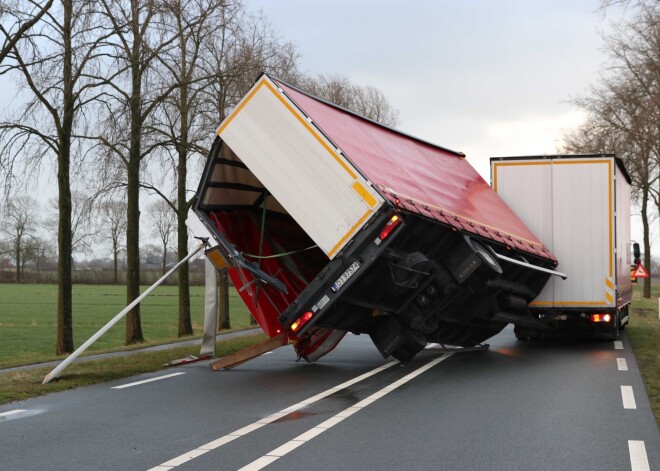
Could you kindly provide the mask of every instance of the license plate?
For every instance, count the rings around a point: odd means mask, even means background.
[[[332,291],[336,292],[347,282],[360,267],[360,264],[355,260],[348,268],[334,283],[332,286]]]

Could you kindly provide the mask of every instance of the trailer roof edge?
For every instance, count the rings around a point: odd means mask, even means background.
[[[549,154],[525,156],[504,156],[490,157],[490,162],[499,161],[509,161],[532,160],[549,160],[567,158],[565,159],[574,158],[601,158],[605,157],[610,158],[614,158],[617,166],[621,171],[628,183],[631,184],[632,182],[631,178],[625,166],[625,164],[622,158],[618,157],[613,153],[586,153],[582,154]]]
[[[308,97],[339,110],[345,112],[358,118],[383,128],[401,135],[405,137],[444,151],[454,154],[458,157],[465,158],[466,154],[462,152],[447,148],[404,132],[394,128],[390,127],[345,108],[310,93],[298,87],[265,72],[263,72],[258,76],[257,80],[264,75],[276,82],[284,85]]]

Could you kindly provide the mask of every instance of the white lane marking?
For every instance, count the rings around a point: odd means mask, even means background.
[[[614,346],[615,350],[623,350],[623,345],[622,341],[614,341]]]
[[[399,363],[398,361],[391,361],[372,370],[311,397],[268,416],[260,420],[203,445],[189,452],[185,453],[149,470],[150,471],[165,471],[191,460],[207,452],[218,448],[230,442],[281,418],[293,412],[308,406],[350,386],[362,381]]]
[[[185,372],[178,372],[153,378],[145,380],[125,384],[118,386],[112,387],[112,389],[122,389],[143,384],[161,380],[185,374]]]
[[[617,358],[617,362],[618,370],[621,371],[628,371],[628,368],[627,363],[625,358]]]
[[[1,413],[0,412],[0,417],[4,417],[20,413],[25,412],[27,412],[27,410],[16,409],[18,410],[13,410]]]
[[[453,353],[447,353],[435,359],[400,379],[392,383],[352,406],[342,411],[334,416],[261,457],[245,466],[239,469],[239,471],[258,471],[272,463],[276,460],[294,450],[352,415],[420,375],[434,366],[453,355]]]
[[[627,386],[621,385],[621,392],[623,404],[624,409],[636,409],[636,404],[635,400],[632,386],[625,385]]]
[[[629,440],[628,442],[631,465],[631,471],[650,471],[650,468],[646,452],[645,445],[644,441],[634,440]]]

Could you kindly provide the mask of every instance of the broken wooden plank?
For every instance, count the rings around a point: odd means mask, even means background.
[[[288,340],[286,334],[280,334],[261,343],[243,349],[239,351],[221,358],[215,361],[210,364],[211,368],[216,371],[222,369],[230,369],[243,363],[249,360],[287,344]]]

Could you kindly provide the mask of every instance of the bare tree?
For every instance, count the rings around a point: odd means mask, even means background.
[[[214,32],[205,43],[205,52],[202,58],[201,67],[210,80],[201,93],[204,105],[200,110],[204,118],[207,129],[215,129],[253,84],[255,80],[261,72],[269,72],[284,80],[295,84],[300,83],[303,77],[297,67],[298,53],[294,44],[282,40],[262,14],[255,14],[240,8],[240,4],[235,3],[223,11],[223,23],[224,27]],[[200,149],[204,154],[208,154],[208,148]]]
[[[36,217],[38,210],[38,205],[35,199],[28,196],[17,196],[9,199],[5,206],[5,215],[0,230],[6,234],[8,239],[8,244],[12,248],[16,270],[16,282],[20,284],[23,264],[23,256],[25,255],[28,243],[28,238],[32,236],[38,225]]]
[[[390,127],[395,127],[398,123],[398,111],[389,103],[384,94],[372,86],[361,86],[353,83],[345,76],[335,74],[333,75],[320,75],[314,78],[303,79],[301,85],[309,92],[331,102],[372,120]]]
[[[593,87],[588,95],[575,99],[574,103],[588,112],[589,118],[581,128],[567,135],[565,149],[570,151],[587,152],[614,151],[624,158],[633,182],[633,194],[640,205],[644,234],[644,264],[651,266],[650,221],[652,214],[650,205],[660,212],[660,2],[641,0],[627,3],[634,4],[635,10],[633,17],[618,26],[613,34],[605,37],[607,49],[611,59],[607,69],[599,83]],[[650,298],[650,279],[644,279],[644,297]],[[614,3],[609,1],[604,6]]]
[[[49,240],[34,236],[29,238],[26,248],[23,260],[29,260],[35,263],[38,279],[41,268],[45,263],[48,263],[56,258],[56,252],[55,245]]]
[[[72,254],[76,253],[87,254],[91,252],[93,239],[97,235],[98,230],[94,220],[95,214],[95,208],[94,199],[86,195],[79,191],[72,191],[71,198],[71,246]],[[55,233],[58,221],[58,215],[60,206],[58,198],[50,199],[50,215],[44,222],[43,226],[47,231]]]
[[[124,248],[123,242],[126,231],[126,202],[123,200],[108,200],[100,203],[100,213],[101,233],[104,239],[111,243],[113,258],[113,283],[118,285],[118,267],[119,255]]]
[[[173,209],[166,201],[160,200],[149,206],[149,219],[155,236],[158,237],[162,245],[162,252],[161,265],[162,273],[165,274],[166,270],[168,249],[171,239],[175,232],[177,225],[176,213]]]
[[[112,36],[111,46],[116,68],[116,79],[109,83],[111,98],[107,103],[105,115],[105,134],[97,137],[107,149],[107,155],[120,164],[125,172],[125,179],[127,202],[126,249],[127,263],[127,302],[131,302],[140,295],[139,225],[140,221],[139,201],[140,195],[140,173],[146,157],[159,145],[149,143],[148,123],[157,107],[177,88],[178,84],[167,84],[158,79],[155,66],[161,56],[172,47],[177,38],[169,30],[164,19],[166,12],[162,2],[134,0],[100,0],[102,14]],[[125,340],[127,344],[142,342],[144,338],[141,325],[139,304],[129,312],[126,318]]]
[[[99,31],[91,0],[60,0],[58,8],[49,10],[36,25],[32,27],[14,47],[0,66],[0,74],[12,73],[19,78],[21,87],[28,90],[32,97],[13,119],[0,123],[0,168],[4,169],[7,178],[13,178],[18,158],[33,171],[48,156],[56,156],[59,210],[58,229],[58,312],[56,353],[73,352],[72,309],[72,226],[71,163],[78,150],[74,129],[83,127],[90,117],[84,112],[99,96],[98,88],[104,81],[91,78],[99,76],[98,66],[101,59],[100,47],[106,38]]]
[[[55,0],[49,0],[44,3],[31,0],[24,0],[11,5],[7,2],[0,2],[0,31],[4,37],[2,48],[0,51],[0,62],[1,64],[18,43],[21,38],[33,27],[37,24],[46,13],[52,6]],[[6,17],[11,18],[5,25]],[[22,7],[30,11],[22,11]]]
[[[162,102],[154,119],[152,129],[162,146],[161,155],[168,161],[176,183],[175,198],[170,197],[153,182],[143,182],[142,186],[158,194],[176,217],[177,241],[177,255],[180,260],[188,254],[188,234],[185,220],[193,199],[188,193],[188,161],[202,156],[198,151],[209,136],[199,112],[201,105],[201,91],[209,82],[209,76],[199,67],[205,41],[225,28],[224,21],[227,7],[225,0],[168,0],[165,4],[167,26],[176,37],[172,48],[159,57],[160,67],[164,80],[177,86],[175,90]],[[190,310],[189,267],[185,263],[178,270],[179,309],[178,336],[193,335]],[[162,205],[161,210],[167,209]]]

